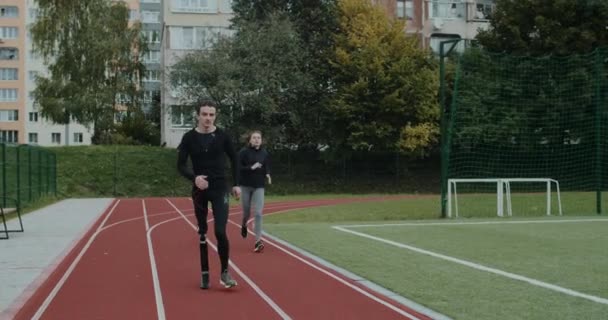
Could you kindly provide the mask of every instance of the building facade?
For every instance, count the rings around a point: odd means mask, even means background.
[[[25,141],[26,136],[25,127],[26,108],[25,106],[27,97],[26,84],[25,86],[27,73],[25,68],[27,51],[25,41],[25,22],[24,15],[27,11],[24,2],[19,0],[3,0],[0,4],[0,141],[15,143],[19,143]]]
[[[232,14],[232,0],[126,0],[130,10],[130,20],[142,22],[142,35],[146,40],[149,51],[144,57],[146,72],[143,77],[143,91],[144,111],[153,112],[152,107],[156,100],[160,100],[161,143],[169,147],[177,147],[183,133],[194,126],[194,117],[192,103],[170,84],[169,74],[172,66],[187,54],[199,50],[207,50],[217,37],[231,34],[230,21]],[[35,88],[35,76],[47,74],[43,61],[32,53],[31,38],[27,29],[35,21],[37,14],[34,0],[3,0],[0,6],[0,141],[46,145],[85,145],[91,143],[93,129],[76,123],[65,125],[54,124],[42,118],[39,108],[31,98],[31,93]],[[384,8],[389,16],[406,21],[406,34],[417,38],[422,46],[438,52],[440,41],[455,39],[474,39],[479,29],[488,28],[490,17],[494,9],[494,0],[370,0],[375,4]]]
[[[164,22],[161,40],[161,69],[164,70],[163,75],[161,93],[161,142],[168,147],[177,147],[184,133],[195,126],[193,102],[182,95],[179,89],[171,85],[168,73],[173,65],[187,54],[199,50],[205,50],[209,49],[214,40],[221,36],[230,36],[232,32],[229,27],[232,16],[232,1],[228,0],[164,0],[163,7],[163,14]]]
[[[139,7],[139,18],[142,23],[142,35],[147,43],[149,51],[144,57],[144,61],[146,72],[143,78],[143,95],[144,111],[147,113],[152,112],[152,107],[155,100],[160,96],[162,75],[161,60],[161,38],[163,22],[163,6],[161,0],[140,0]]]
[[[430,48],[433,52],[438,53],[441,41],[456,39],[470,40],[474,39],[480,29],[486,29],[489,25],[489,19],[495,7],[495,0],[378,0],[372,0],[375,4],[385,8],[389,16],[406,20],[406,33],[417,37],[423,47]],[[459,50],[463,50],[464,44],[460,43]]]
[[[36,88],[35,80],[37,75],[48,76],[48,71],[42,59],[33,52],[32,39],[28,28],[37,20],[38,10],[34,0],[3,0],[0,5],[0,142],[27,144],[46,146],[75,145],[90,145],[93,134],[93,127],[80,124],[75,122],[65,125],[56,124],[49,120],[42,117],[39,107],[32,98],[32,92]],[[139,20],[143,16],[147,20],[143,21],[144,36],[152,32],[156,32],[155,43],[149,44],[152,49],[157,51],[156,56],[159,57],[160,33],[162,22],[161,0],[129,0],[124,2],[130,7],[130,20],[134,21]],[[160,92],[160,58],[154,63],[146,63],[147,68],[154,71],[146,73],[144,80],[145,97],[152,97],[151,91]],[[151,19],[149,11],[157,11],[157,16],[155,20]]]

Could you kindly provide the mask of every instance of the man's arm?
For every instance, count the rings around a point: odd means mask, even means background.
[[[267,150],[266,153],[265,162],[264,160],[266,174],[269,175],[271,174],[271,157]]]
[[[240,172],[239,159],[237,159],[236,153],[234,149],[233,145],[228,135],[226,135],[224,142],[224,148],[225,152],[229,158],[230,159],[231,167],[233,182],[233,186],[238,186],[240,182]]]
[[[189,155],[188,145],[187,140],[187,133],[182,137],[182,141],[178,147],[178,153],[177,168],[180,174],[187,179],[193,182],[195,181],[195,176],[191,168],[189,168],[187,162]]]
[[[268,181],[268,184],[272,184],[271,171],[271,159],[270,154],[266,150],[265,165],[266,177]]]

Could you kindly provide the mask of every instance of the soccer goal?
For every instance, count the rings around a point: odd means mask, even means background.
[[[559,182],[555,179],[547,178],[477,178],[475,179],[448,179],[447,202],[448,209],[447,213],[448,217],[459,217],[464,208],[466,216],[476,216],[481,212],[482,216],[495,209],[496,215],[500,217],[506,216],[513,216],[513,198],[517,198],[517,202],[528,210],[539,212],[544,201],[545,215],[552,215],[553,200],[556,201],[558,215],[563,215]],[[459,189],[461,197],[459,202]]]

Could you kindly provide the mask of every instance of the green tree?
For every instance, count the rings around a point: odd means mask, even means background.
[[[141,27],[138,23],[128,25],[129,10],[125,3],[106,0],[61,1],[57,0],[38,0],[39,15],[31,29],[34,51],[44,59],[49,71],[48,75],[37,76],[34,97],[40,106],[42,115],[55,123],[66,124],[66,133],[68,124],[72,121],[94,126],[94,141],[103,140],[103,136],[112,129],[119,94],[126,96],[128,108],[138,108],[138,85],[144,68],[140,58],[147,48],[140,34]]]
[[[340,28],[335,35],[335,55],[332,60],[333,84],[336,91],[328,110],[332,116],[331,135],[335,139],[334,144],[339,149],[352,149],[393,151],[398,150],[409,155],[423,155],[437,141],[439,109],[437,100],[438,82],[436,67],[427,52],[420,49],[417,42],[403,33],[404,25],[400,20],[389,19],[381,9],[364,0],[342,0],[339,5],[340,13]]]
[[[333,91],[331,87],[331,68],[329,62],[330,58],[333,54],[334,42],[333,34],[338,28],[336,0],[273,0],[269,1],[251,0],[234,0],[233,5],[235,16],[232,21],[237,34],[245,30],[252,25],[261,25],[266,24],[270,16],[280,13],[286,15],[292,25],[292,29],[302,45],[302,49],[306,54],[306,60],[297,68],[312,80],[312,85],[305,90],[295,93],[291,100],[306,111],[300,113],[296,120],[299,124],[290,133],[291,140],[297,141],[298,145],[307,144],[316,145],[317,142],[326,140],[325,122],[326,118],[325,111]]]
[[[506,148],[513,147],[530,152],[538,147],[538,140],[547,144],[562,145],[565,132],[586,142],[593,141],[592,137],[584,137],[586,128],[575,125],[579,123],[588,123],[594,116],[596,84],[605,85],[598,75],[602,67],[597,64],[598,54],[589,54],[597,48],[608,45],[608,2],[589,0],[572,1],[566,0],[530,0],[510,1],[498,0],[489,30],[479,32],[477,37],[484,50],[473,49],[465,53],[460,60],[461,76],[457,108],[467,108],[468,112],[459,113],[457,120],[468,125],[456,128],[454,143],[466,148],[473,148],[482,144],[491,144]],[[573,102],[579,111],[566,117],[560,116],[571,110]],[[506,53],[502,54],[491,54],[486,51]],[[491,121],[485,122],[474,119],[485,119]]]
[[[490,21],[490,28],[477,34],[477,38],[482,45],[490,51],[520,54],[543,55],[551,54],[562,55],[568,55],[574,53],[586,53],[599,46],[608,45],[608,2],[597,0],[496,0],[496,9]]]
[[[301,130],[301,116],[307,112],[305,107],[298,98],[301,93],[310,92],[312,85],[312,80],[302,69],[306,61],[306,51],[293,29],[293,25],[284,14],[277,13],[270,16],[265,23],[248,22],[231,38],[221,40],[215,44],[212,50],[195,52],[187,56],[175,65],[170,73],[173,85],[182,89],[187,104],[206,97],[211,97],[220,104],[220,110],[225,113],[221,118],[222,124],[239,134],[246,130],[255,128],[263,130],[266,136],[278,142],[293,143],[297,137],[294,132]]]

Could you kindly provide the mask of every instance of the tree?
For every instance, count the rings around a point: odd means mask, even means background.
[[[128,25],[129,10],[125,3],[106,0],[60,1],[56,0],[38,0],[39,15],[31,30],[34,51],[45,59],[49,72],[48,76],[37,76],[34,97],[40,106],[42,115],[56,123],[67,125],[73,120],[86,125],[93,125],[95,132],[93,139],[97,141],[112,127],[119,94],[127,95],[130,107],[138,107],[138,84],[144,69],[140,56],[147,48],[140,34],[141,24]]]
[[[562,55],[568,55],[574,53],[587,53],[599,46],[608,45],[608,2],[596,0],[496,0],[496,9],[490,21],[490,29],[478,33],[477,38],[482,45],[490,51],[520,54],[543,55],[551,54]]]
[[[306,53],[289,20],[284,14],[276,13],[269,16],[265,23],[250,22],[244,23],[233,38],[220,40],[211,50],[192,53],[176,64],[170,73],[173,85],[182,89],[187,104],[206,97],[211,97],[220,104],[220,110],[230,112],[221,117],[223,125],[240,134],[249,129],[262,129],[267,138],[284,143],[293,143],[297,136],[294,132],[302,131],[301,116],[307,113],[306,108],[298,98],[300,94],[311,91],[312,81],[302,68],[306,61]]]
[[[582,143],[590,143],[595,140],[581,123],[592,123],[597,103],[596,91],[598,83],[603,86],[600,92],[604,92],[606,86],[599,73],[607,71],[606,65],[598,65],[603,55],[599,52],[588,54],[599,47],[608,45],[608,3],[604,1],[584,0],[526,0],[514,1],[498,0],[489,29],[478,34],[477,39],[485,50],[468,50],[461,59],[461,85],[457,104],[471,110],[460,115],[460,120],[468,125],[459,127],[454,136],[460,137],[453,142],[463,147],[472,148],[480,144],[500,145],[504,148],[515,148],[529,152],[538,148],[538,141],[542,140],[545,145],[563,146],[565,134],[582,139]],[[506,52],[508,55],[492,54],[487,52]],[[475,119],[490,120],[484,122]]]
[[[339,18],[340,28],[335,35],[336,49],[332,61],[333,83],[335,94],[329,107],[333,122],[331,126],[331,136],[335,138],[334,145],[341,150],[359,149],[364,150],[400,151],[412,155],[424,155],[426,150],[435,143],[438,132],[439,107],[437,101],[438,81],[436,67],[427,52],[420,49],[415,40],[403,34],[404,26],[401,21],[388,18],[381,9],[364,0],[342,0],[339,4],[340,14]]]
[[[311,79],[313,85],[306,90],[294,93],[293,100],[295,104],[304,108],[307,112],[301,112],[297,119],[299,124],[290,134],[292,139],[300,145],[305,144],[316,145],[317,142],[326,142],[326,118],[325,111],[332,92],[330,85],[331,71],[329,60],[333,53],[334,43],[333,35],[338,28],[336,0],[273,0],[269,1],[251,0],[236,0],[232,2],[235,15],[233,19],[233,28],[239,32],[247,29],[245,25],[261,25],[267,23],[270,16],[280,13],[285,14],[292,26],[294,32],[302,45],[302,49],[306,54],[306,59],[298,68]]]

